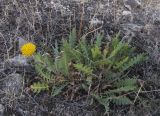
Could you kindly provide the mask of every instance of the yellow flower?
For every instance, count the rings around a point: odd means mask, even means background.
[[[20,50],[23,56],[27,57],[31,56],[35,53],[36,49],[36,45],[30,42],[27,43],[21,46]]]

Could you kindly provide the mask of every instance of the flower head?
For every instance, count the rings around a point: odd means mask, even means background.
[[[27,43],[21,46],[20,50],[23,56],[27,57],[31,56],[35,53],[36,49],[36,45],[30,42]]]

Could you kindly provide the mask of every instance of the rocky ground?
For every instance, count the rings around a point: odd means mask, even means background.
[[[145,107],[145,103],[135,107],[130,107],[129,113],[127,108],[119,108],[110,115],[125,115],[158,116],[160,113],[160,94],[159,90],[160,78],[160,1],[158,0],[101,0],[37,0],[33,1],[27,0],[1,0],[0,3],[0,78],[0,115],[5,116],[15,115],[18,116],[44,116],[48,115],[65,116],[97,116],[102,115],[100,110],[96,107],[92,108],[87,103],[82,100],[77,102],[63,100],[59,98],[51,98],[47,94],[39,95],[35,95],[30,92],[28,83],[34,76],[34,69],[26,63],[26,59],[19,57],[18,42],[17,38],[20,37],[28,41],[32,41],[36,43],[39,51],[49,50],[53,47],[55,40],[59,41],[61,37],[65,37],[69,33],[69,29],[76,26],[79,36],[86,35],[88,39],[93,38],[93,40],[98,32],[104,32],[106,40],[110,40],[112,36],[119,32],[121,32],[122,40],[128,42],[139,49],[140,51],[144,51],[148,53],[151,59],[145,63],[140,67],[135,69],[133,72],[141,75],[141,78],[146,81],[148,87],[148,91],[145,95],[152,103]],[[42,49],[42,43],[44,47]]]

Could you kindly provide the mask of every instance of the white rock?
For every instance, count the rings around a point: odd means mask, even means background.
[[[23,79],[22,75],[21,75],[17,73],[13,73],[5,77],[5,81],[4,79],[3,84],[4,85],[2,89],[5,94],[11,96],[17,95],[20,94],[23,88]]]
[[[123,11],[122,15],[126,16],[131,15],[132,15],[131,11]]]
[[[0,116],[4,116],[3,115],[5,108],[1,103],[0,105]]]
[[[141,2],[138,0],[124,0],[124,6],[130,10],[134,9],[132,8],[136,8],[140,6],[141,6]]]
[[[122,12],[123,20],[124,20],[128,22],[133,22],[133,16],[131,12],[132,11],[124,11]]]
[[[90,22],[91,25],[103,24],[103,21],[100,20],[96,18],[92,18]]]
[[[31,59],[32,58],[28,58],[21,55],[17,55],[19,56],[16,56],[13,58],[7,60],[6,62],[14,65],[15,66],[28,66],[29,64],[28,63]]]
[[[19,47],[20,50],[21,46],[28,42],[29,41],[22,39],[24,38],[19,37],[17,38]]]

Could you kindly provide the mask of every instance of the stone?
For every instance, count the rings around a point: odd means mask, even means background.
[[[33,57],[25,57],[19,54],[20,55],[18,55],[14,57],[1,62],[0,63],[0,72],[5,72],[6,75],[14,73],[23,74],[24,74],[24,72],[27,74],[35,74],[35,70],[34,66],[31,65],[32,60],[33,62]],[[1,75],[1,77],[5,77],[3,76]]]
[[[90,24],[94,26],[98,25],[99,24],[103,24],[103,21],[100,20],[96,18],[92,18],[94,19],[91,19]]]
[[[18,67],[19,66],[28,66],[29,65],[28,62],[33,58],[29,57],[31,58],[27,58],[19,54],[19,55],[16,56],[10,59],[6,60],[6,64],[7,63],[10,65]]]
[[[138,0],[124,0],[124,6],[130,10],[132,10],[132,9],[141,7],[141,2]]]
[[[132,23],[125,23],[127,24],[123,24],[119,25],[125,30],[125,29],[128,30],[129,30],[133,32],[140,32],[141,30],[144,26],[142,25],[140,25]]]
[[[3,82],[3,88],[2,89],[4,93],[8,96],[13,96],[18,95],[22,92],[23,86],[23,79],[22,75],[21,75],[17,73],[13,73],[5,77],[5,80]]]
[[[3,116],[5,108],[1,103],[0,106],[0,116]]]
[[[132,11],[126,11],[126,10],[122,12],[123,20],[124,22],[124,20],[128,22],[132,22],[133,20],[133,16],[131,12]]]
[[[17,38],[18,42],[19,46],[18,45],[19,49],[20,49],[22,45],[23,45],[29,41],[22,39],[24,38],[18,37]]]
[[[123,11],[122,15],[124,16],[128,15],[132,15],[131,11]]]

